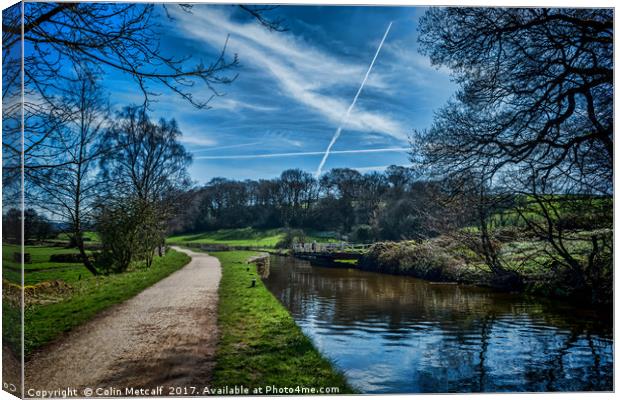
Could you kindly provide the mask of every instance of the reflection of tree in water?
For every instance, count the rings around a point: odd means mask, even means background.
[[[381,316],[386,323],[396,325],[422,318],[426,320],[435,318],[439,324],[444,319],[453,320],[466,329],[482,316],[495,315],[526,315],[544,325],[549,325],[564,329],[579,327],[585,330],[595,329],[611,336],[611,323],[600,315],[590,313],[586,310],[577,310],[573,307],[563,310],[551,302],[518,295],[494,292],[483,288],[458,285],[434,284],[408,277],[370,273],[356,270],[310,267],[307,262],[290,258],[273,257],[273,268],[266,284],[276,295],[283,296],[282,301],[294,314],[299,312],[307,299],[335,302],[328,309],[339,322],[343,323]]]
[[[492,317],[487,318],[483,318],[481,321],[481,334],[478,371],[479,378],[478,380],[479,386],[478,391],[482,393],[485,389],[485,381],[486,373],[485,364],[486,354],[488,350],[489,344],[490,329],[493,321]]]
[[[276,258],[272,261],[271,275],[265,283],[299,321],[311,321],[322,329],[320,335],[340,335],[345,338],[364,333],[369,346],[408,345],[402,351],[409,353],[410,364],[397,365],[391,360],[373,360],[372,363],[387,362],[395,373],[404,374],[406,389],[422,392],[441,392],[592,390],[611,389],[612,348],[611,324],[607,318],[589,310],[557,306],[554,302],[460,285],[436,285],[409,277],[385,275],[345,269],[314,268],[299,260]],[[589,357],[582,357],[586,349]]]
[[[538,339],[544,342],[543,347],[550,349],[545,351],[549,356],[548,362],[541,364],[531,363],[527,365],[524,373],[526,390],[533,391],[551,391],[580,390],[589,391],[611,389],[613,372],[612,353],[612,343],[598,339],[594,339],[591,333],[574,330],[558,336],[561,346],[553,349],[553,337],[542,337]]]

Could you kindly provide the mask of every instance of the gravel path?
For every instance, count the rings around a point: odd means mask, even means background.
[[[26,364],[26,388],[53,390],[62,388],[113,387],[123,390],[127,387],[149,388],[158,385],[204,385],[208,383],[213,365],[218,336],[217,323],[217,291],[221,275],[221,267],[217,259],[204,253],[198,253],[183,249],[174,248],[193,257],[189,264],[132,298],[102,313],[97,317],[72,331],[58,341],[44,348]]]

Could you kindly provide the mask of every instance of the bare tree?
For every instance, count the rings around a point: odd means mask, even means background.
[[[520,188],[526,188],[518,191],[520,200],[514,208],[531,233],[548,245],[541,250],[550,259],[553,272],[568,275],[567,279],[575,291],[590,298],[593,303],[606,301],[605,297],[611,293],[612,276],[613,232],[612,198],[588,191],[589,185],[557,172],[551,176],[536,169],[523,167],[519,174]]]
[[[187,167],[191,161],[191,156],[179,141],[181,133],[175,120],[168,120],[162,119],[156,123],[150,120],[147,115],[141,107],[127,107],[117,115],[117,121],[105,134],[105,147],[117,149],[101,162],[102,173],[106,180],[110,182],[111,189],[125,194],[129,194],[148,202],[155,202],[163,200],[172,189],[185,186],[189,181]]]
[[[297,169],[290,169],[282,172],[279,181],[281,194],[284,201],[281,203],[284,223],[287,225],[291,224],[296,225],[302,224],[305,217],[309,211],[309,206],[315,198],[317,190],[317,183],[315,178],[307,172]]]
[[[439,114],[430,135],[443,135],[442,146],[436,151],[445,153],[455,168],[475,157],[491,164],[492,172],[523,161],[536,162],[539,169],[549,171],[560,165],[580,165],[586,159],[597,168],[583,168],[583,172],[598,177],[592,181],[600,191],[609,192],[613,157],[613,11],[608,9],[482,8],[433,8],[426,13],[420,24],[420,42],[423,53],[429,55],[433,64],[449,66],[460,85],[456,100],[447,105]]]
[[[13,36],[3,29],[2,36],[3,40],[2,63],[2,144],[3,150],[2,159],[3,169],[2,173],[3,199],[3,206],[5,210],[9,208],[20,208],[22,188],[21,183],[21,169],[22,159],[21,155],[22,129],[22,90],[21,69],[22,49],[19,40],[9,44],[9,39]],[[3,22],[18,25],[21,20],[21,13],[19,7],[14,6],[3,10]],[[14,229],[21,229],[17,225]]]
[[[167,223],[183,205],[178,195],[179,191],[187,189],[190,184],[187,168],[191,161],[191,156],[178,141],[181,133],[175,121],[162,119],[157,123],[152,122],[141,107],[127,107],[117,115],[118,120],[104,135],[103,147],[116,150],[100,160],[100,176],[106,183],[107,198],[129,199],[143,218],[137,234],[142,235],[141,250],[149,265],[156,246],[161,250],[165,239]]]
[[[541,224],[540,215],[527,211],[519,213],[527,228],[553,247],[560,243],[556,223],[543,215],[552,211],[553,202],[565,195],[594,196],[609,196],[612,192],[613,150],[613,11],[602,9],[433,8],[429,10],[421,21],[420,38],[422,52],[430,56],[432,63],[449,67],[460,86],[458,93],[437,115],[431,128],[425,132],[417,132],[412,141],[412,161],[427,167],[430,174],[443,179],[471,176],[480,183],[478,215],[482,249],[489,265],[497,264],[493,255],[492,238],[487,222],[495,210],[487,202],[503,202],[507,199],[538,199],[538,209],[547,223]],[[579,214],[587,214],[587,201],[573,203],[580,206]],[[561,180],[562,185],[545,185],[554,180]],[[569,254],[565,252],[564,263],[571,264]],[[562,253],[561,245],[555,255]]]
[[[67,88],[62,98],[62,108],[56,111],[59,121],[46,139],[45,146],[41,146],[37,152],[38,164],[29,170],[27,192],[29,200],[61,221],[68,223],[68,232],[71,238],[71,245],[75,245],[79,250],[84,264],[88,270],[94,274],[99,272],[86,253],[83,234],[86,226],[92,223],[93,212],[101,183],[97,178],[97,164],[102,158],[116,150],[112,147],[101,147],[101,138],[109,123],[106,97],[102,91],[96,78],[89,69],[76,69],[75,79]]]
[[[88,63],[91,67],[107,67],[126,73],[135,79],[145,96],[145,103],[154,94],[149,88],[149,84],[160,83],[198,107],[206,107],[209,99],[201,100],[194,98],[189,90],[199,82],[207,86],[213,96],[218,94],[214,85],[231,82],[235,77],[224,73],[237,63],[236,56],[226,60],[224,46],[220,55],[208,65],[197,60],[190,65],[189,57],[172,57],[164,55],[159,46],[160,27],[157,21],[162,15],[155,4],[121,3],[45,3],[25,3],[23,27],[19,18],[8,18],[3,24],[4,47],[9,47],[21,39],[22,30],[27,47],[33,48],[24,57],[26,80],[24,86],[46,98],[50,93],[50,89],[60,87],[71,78],[64,66]],[[272,8],[252,6],[241,6],[270,29],[278,29],[278,24],[263,15]],[[179,5],[185,12],[191,12],[192,6]]]
[[[170,7],[179,7],[185,12],[192,13],[192,5],[159,5],[143,3],[51,2],[24,2],[5,10],[3,17],[3,101],[21,89],[21,66],[23,57],[24,69],[24,111],[26,142],[23,148],[25,173],[32,168],[39,168],[37,153],[57,127],[59,102],[58,96],[72,82],[74,68],[80,65],[102,76],[107,71],[116,71],[132,78],[144,96],[145,107],[158,95],[155,88],[163,87],[185,99],[188,103],[199,108],[208,108],[211,99],[222,94],[217,87],[231,83],[236,77],[234,70],[238,63],[237,54],[229,56],[226,51],[227,38],[222,38],[222,50],[210,63],[188,55],[172,56],[164,53],[160,47],[161,21],[166,18]],[[264,16],[273,6],[242,6],[241,10],[271,30],[282,30],[280,22]],[[4,154],[11,154],[16,161],[22,156],[21,140],[3,140]],[[11,129],[17,133],[21,132],[21,95],[13,103],[16,108],[11,115],[9,106],[2,117],[13,115],[16,123]],[[19,177],[21,172],[21,162],[5,164],[5,176]],[[22,40],[27,51],[22,56],[20,48]],[[194,93],[208,94],[203,98],[196,98]],[[199,90],[201,85],[207,90]]]

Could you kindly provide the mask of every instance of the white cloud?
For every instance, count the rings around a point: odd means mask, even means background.
[[[270,32],[256,22],[246,23],[231,21],[228,14],[211,8],[193,9],[192,14],[176,12],[177,26],[184,31],[185,35],[202,41],[209,46],[217,49],[222,46],[227,34],[231,34],[228,46],[229,53],[239,53],[243,66],[254,66],[265,72],[274,80],[282,93],[318,113],[336,126],[340,123],[351,99],[326,94],[326,92],[347,85],[352,89],[351,94],[359,86],[367,67],[367,62],[357,65],[341,60],[334,56],[316,48],[287,32]],[[406,140],[406,131],[399,122],[384,114],[359,108],[353,111],[349,123],[345,128],[368,132],[377,132],[393,136],[401,140]],[[367,87],[376,89],[387,88],[388,82],[374,70]]]
[[[196,147],[209,147],[218,144],[217,140],[213,138],[217,135],[210,134],[203,132],[197,132],[190,128],[186,127],[184,123],[179,123],[179,128],[182,133],[183,134],[179,137],[179,141],[187,145],[190,145]]]
[[[261,112],[272,112],[278,110],[278,108],[273,106],[268,106],[250,103],[237,100],[231,98],[221,97],[212,102],[212,106],[214,110],[224,109],[229,111],[240,112],[244,110],[244,109]]]
[[[180,141],[185,144],[200,146],[212,146],[218,143],[215,140],[207,137],[199,136],[189,134],[185,134],[179,138],[179,142]]]

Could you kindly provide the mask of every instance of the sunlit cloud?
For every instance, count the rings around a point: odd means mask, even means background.
[[[212,106],[214,110],[226,110],[230,111],[241,112],[245,110],[250,110],[260,112],[272,112],[278,110],[278,107],[255,104],[250,103],[237,100],[230,98],[223,97],[219,98],[212,102]]]
[[[334,125],[339,123],[346,111],[349,101],[344,96],[347,91],[339,90],[343,93],[335,96],[334,89],[346,87],[355,90],[363,77],[367,66],[362,64],[357,65],[347,62],[314,47],[290,33],[270,32],[255,22],[245,23],[230,20],[230,16],[220,9],[202,8],[191,13],[175,12],[175,18],[180,21],[178,25],[187,37],[198,40],[215,49],[220,49],[229,33],[228,52],[239,54],[243,65],[258,68],[274,80],[279,90],[285,95],[321,115]],[[406,129],[397,121],[386,114],[360,108],[353,112],[345,129],[386,134],[406,141]],[[377,72],[368,82],[369,88],[380,89],[388,84]]]

